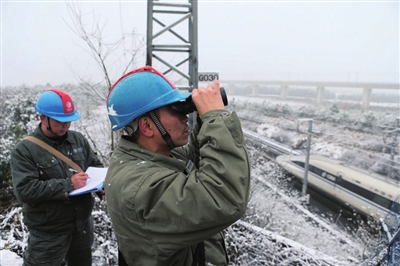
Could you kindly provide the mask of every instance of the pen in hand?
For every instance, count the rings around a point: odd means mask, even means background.
[[[67,170],[73,173],[73,174],[70,178],[74,189],[77,189],[82,187],[86,185],[90,178],[89,178],[87,173],[78,171],[70,168],[70,169]]]
[[[75,174],[76,173],[78,173],[78,171],[74,169],[70,168],[69,167],[69,171]]]
[[[73,173],[74,174],[78,173],[78,171],[74,169],[70,168],[69,167],[69,171]],[[89,175],[88,178],[89,179],[90,179]]]

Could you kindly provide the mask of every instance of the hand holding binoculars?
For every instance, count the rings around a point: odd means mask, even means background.
[[[174,110],[181,113],[185,113],[187,114],[192,112],[197,111],[197,109],[193,101],[191,96],[184,101],[182,101],[176,102],[170,105],[172,108]],[[226,93],[224,88],[222,87],[220,87],[220,91],[224,106],[227,106],[228,105],[228,101]]]

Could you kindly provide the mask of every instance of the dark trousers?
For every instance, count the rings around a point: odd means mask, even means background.
[[[83,231],[72,234],[60,235],[48,235],[44,233],[30,232],[29,235],[27,248],[24,253],[24,261],[23,266],[56,266],[60,265],[65,261],[68,266],[92,266],[92,254],[91,247],[93,243],[93,221],[91,218],[84,227]]]

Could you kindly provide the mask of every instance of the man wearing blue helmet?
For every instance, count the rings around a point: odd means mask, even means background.
[[[30,140],[24,139],[16,145],[11,154],[11,170],[14,192],[18,200],[23,203],[24,217],[24,222],[28,229],[29,235],[27,246],[24,255],[24,266],[44,265],[49,266],[58,266],[65,262],[70,266],[92,266],[91,248],[93,241],[93,222],[91,214],[94,201],[91,193],[70,197],[69,192],[85,185],[88,178],[86,173],[72,171],[71,167],[61,159]],[[72,121],[78,120],[80,117],[70,96],[62,90],[50,89],[39,96],[35,109],[40,115],[40,124],[30,136],[36,138],[52,147],[74,162],[84,171],[90,166],[103,167],[84,136],[76,131],[69,130]]]
[[[111,158],[105,182],[107,205],[119,247],[127,266],[157,266],[228,265],[228,258],[224,242],[223,230],[243,216],[248,202],[250,182],[250,162],[240,122],[235,112],[225,111],[218,80],[205,88],[194,89],[191,93],[182,93],[162,74],[148,65],[130,72],[121,77],[111,88],[107,101],[108,114],[113,130],[124,129],[127,134],[122,136]],[[176,104],[184,104],[193,100],[198,116],[193,132],[189,130],[187,113],[181,111]]]

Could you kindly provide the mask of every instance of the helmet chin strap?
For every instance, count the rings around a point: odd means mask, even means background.
[[[50,126],[49,117],[48,116],[44,117],[46,118],[46,125],[47,129],[53,133]]]
[[[44,116],[46,117],[46,124],[47,130],[49,130],[53,135],[57,137],[57,136],[52,130],[50,126],[49,117],[48,116]]]
[[[159,119],[155,113],[153,112],[155,111],[150,111],[149,114],[151,118],[155,124],[161,134],[163,138],[167,143],[169,147],[171,150],[175,148],[175,146],[172,140],[170,135],[169,134],[165,129],[161,123]]]

